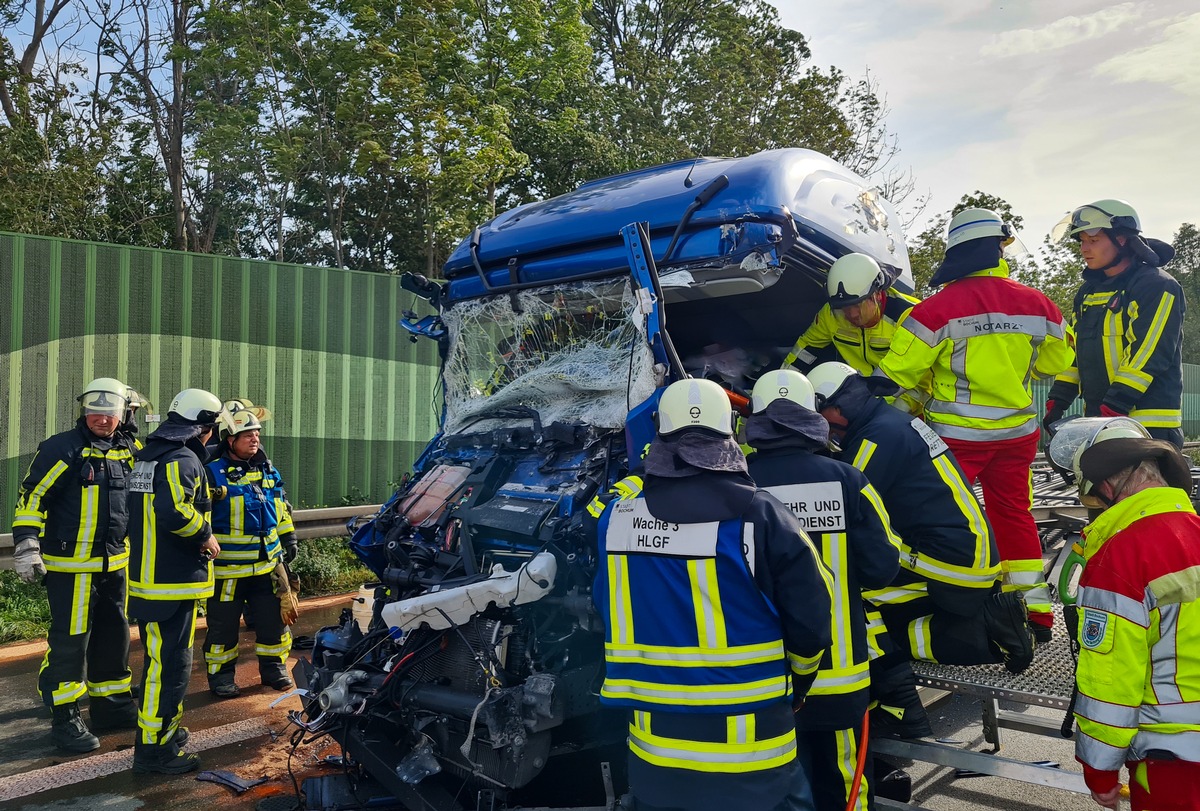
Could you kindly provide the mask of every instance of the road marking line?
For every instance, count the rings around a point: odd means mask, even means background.
[[[0,803],[112,775],[132,768],[133,748],[129,747],[122,750],[103,753],[0,779]],[[188,753],[196,753],[241,742],[256,737],[268,735],[271,731],[263,718],[252,718],[204,730],[192,732],[186,748]]]

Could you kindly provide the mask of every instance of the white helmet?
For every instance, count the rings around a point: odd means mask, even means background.
[[[217,396],[203,389],[190,388],[182,391],[172,400],[168,413],[173,413],[191,423],[201,425],[214,425],[219,423],[224,429],[230,429],[233,425],[230,415]]]
[[[841,257],[832,264],[827,274],[826,286],[831,308],[838,309],[856,304],[864,300],[874,293],[887,287],[887,277],[877,262],[869,255],[858,253],[852,253]]]
[[[701,427],[728,437],[733,435],[732,406],[725,389],[716,383],[705,379],[689,379],[674,383],[667,387],[661,396],[658,406],[658,434],[665,436],[687,428]]]
[[[231,427],[221,426],[220,435],[222,439],[237,435],[244,432],[262,429],[262,424],[258,418],[251,410],[244,408],[230,414]]]
[[[821,364],[810,371],[807,378],[814,391],[817,408],[822,408],[825,402],[835,397],[847,380],[859,374],[854,368],[842,362],[833,361]]]
[[[1078,239],[1081,233],[1087,232],[1094,237],[1099,230],[1121,228],[1137,233],[1141,231],[1140,219],[1132,206],[1123,200],[1113,199],[1105,199],[1077,208],[1061,220],[1053,229],[1051,236],[1055,241],[1070,237]]]
[[[996,237],[1002,240],[1009,240],[1014,236],[1009,224],[1004,222],[1000,215],[992,210],[980,208],[968,208],[953,216],[948,227],[947,250],[969,241],[985,237]]]
[[[114,378],[98,378],[87,384],[77,399],[80,404],[80,415],[85,416],[91,414],[95,415],[112,416],[123,420],[128,404],[128,386]]]
[[[785,399],[794,402],[811,411],[816,411],[813,385],[802,373],[788,369],[781,369],[767,372],[760,377],[752,390],[751,405],[752,413],[760,413],[772,402],[778,399]]]

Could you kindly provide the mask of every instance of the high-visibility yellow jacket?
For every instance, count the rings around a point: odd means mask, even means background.
[[[997,441],[1026,436],[1039,430],[1030,385],[1031,377],[1052,377],[1070,366],[1073,355],[1065,321],[1057,306],[1041,292],[1008,279],[1008,264],[1002,259],[999,265],[949,283],[944,289],[914,307],[897,328],[890,353],[880,362],[880,370],[904,389],[915,389],[926,379],[932,380],[932,394],[926,405],[926,421],[943,437],[972,441]]]
[[[791,352],[785,357],[784,367],[806,369],[816,363],[818,357],[809,350],[835,346],[841,359],[866,377],[872,375],[882,359],[887,354],[898,324],[920,300],[890,288],[885,294],[882,317],[874,327],[860,329],[834,312],[828,303],[821,307],[814,321],[797,340]]]
[[[1083,763],[1088,786],[1102,792],[1116,785],[1116,773],[1126,762],[1154,758],[1171,758],[1200,763],[1200,541],[1200,521],[1191,505],[1189,493],[1177,488],[1155,487],[1134,494],[1112,506],[1085,530],[1085,566],[1078,595],[1080,652],[1077,668],[1078,697],[1075,709],[1079,727],[1075,756]]]

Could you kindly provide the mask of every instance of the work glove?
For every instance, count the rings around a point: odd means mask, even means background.
[[[35,583],[38,578],[46,575],[47,570],[40,552],[40,544],[36,538],[27,538],[19,541],[15,544],[14,560],[15,570],[20,579],[26,583]]]
[[[1045,407],[1045,415],[1042,421],[1042,426],[1048,433],[1052,433],[1051,426],[1058,421],[1062,419],[1069,404],[1053,398],[1047,400]]]
[[[1100,413],[1102,417],[1110,418],[1127,416],[1128,415],[1112,408],[1107,405],[1103,404],[1100,407]]]
[[[289,564],[295,559],[298,553],[298,544],[294,534],[288,533],[280,538],[284,563]]]

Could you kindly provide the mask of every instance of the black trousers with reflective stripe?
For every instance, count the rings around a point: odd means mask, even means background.
[[[163,618],[158,621],[138,621],[145,653],[145,660],[141,683],[142,702],[138,720],[139,732],[136,742],[139,746],[152,745],[168,741],[178,726],[183,712],[183,704],[191,674],[196,608],[196,600],[158,602],[156,615]]]
[[[128,665],[130,642],[129,625],[126,616],[126,574],[124,570],[110,572],[84,573],[48,572],[45,577],[51,620],[48,636],[48,648],[39,674],[38,687],[44,703],[50,707],[74,703],[87,692],[85,679],[99,685],[128,681],[131,675]],[[129,700],[129,692],[126,688],[119,693],[107,695],[109,699]]]
[[[931,616],[929,623],[930,653],[941,664],[968,665],[995,663],[1003,661],[1002,657],[990,648],[983,610],[993,591],[987,588],[971,588],[928,580],[928,596],[904,603],[884,605],[878,607],[893,644],[906,655],[915,656],[909,636],[909,624],[915,619]],[[906,575],[912,578],[913,574],[902,569],[897,581]]]
[[[808,779],[817,811],[845,811],[849,797],[856,768],[862,729],[861,723],[849,730],[797,730],[798,760]],[[872,773],[872,762],[868,753],[855,811],[864,811],[871,807],[869,779]]]
[[[207,672],[210,680],[227,673],[231,678],[236,668],[236,653],[239,640],[239,626],[244,607],[254,616],[254,630],[257,644],[265,646],[279,646],[286,631],[280,613],[280,601],[274,590],[271,575],[265,574],[243,578],[217,579],[214,595],[206,600],[207,631],[205,636],[204,653],[207,661],[214,648],[235,654],[231,660],[220,665],[218,673]],[[267,667],[280,665],[280,657],[259,657],[260,671]],[[223,598],[232,587],[232,598],[228,600]]]

